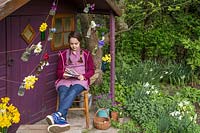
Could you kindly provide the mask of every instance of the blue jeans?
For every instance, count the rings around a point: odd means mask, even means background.
[[[64,118],[66,118],[68,111],[68,110],[71,106],[74,100],[84,89],[85,88],[81,85],[77,84],[73,85],[69,86],[71,87],[67,87],[63,85],[62,85],[58,87],[59,101],[59,105],[58,112],[60,112]]]

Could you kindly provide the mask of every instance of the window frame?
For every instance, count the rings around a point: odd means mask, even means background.
[[[53,36],[53,39],[51,41],[51,49],[52,51],[56,51],[64,49],[69,48],[69,44],[65,45],[64,42],[65,41],[64,38],[64,34],[68,33],[75,30],[75,14],[57,14],[53,17],[52,22],[52,27],[55,27],[56,25],[56,19],[61,19],[61,24],[62,22],[61,30],[62,28],[61,32],[55,32]],[[63,34],[61,36],[61,46],[57,47],[55,45],[55,35],[57,34],[61,34],[59,33]],[[64,20],[69,17],[70,19],[70,26],[69,30],[65,30],[65,25]]]

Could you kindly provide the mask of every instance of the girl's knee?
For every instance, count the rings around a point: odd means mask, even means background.
[[[58,88],[58,92],[61,93],[67,91],[68,87],[61,85],[63,86],[59,86]]]

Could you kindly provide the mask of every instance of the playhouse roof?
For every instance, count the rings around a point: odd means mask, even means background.
[[[77,12],[82,13],[86,2],[92,4],[94,3],[95,5],[95,11],[94,9],[93,13],[98,14],[109,14],[111,10],[117,16],[121,16],[121,11],[117,6],[114,1],[115,0],[68,0],[66,1],[75,8],[77,9]],[[0,20],[1,20],[10,14],[30,1],[32,0],[1,0],[0,3]]]

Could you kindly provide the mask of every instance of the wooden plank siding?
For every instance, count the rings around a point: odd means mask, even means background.
[[[5,26],[5,19],[4,21],[0,21],[0,33],[4,33],[2,34],[0,36],[0,41],[1,39],[0,46],[0,97],[2,97],[6,96],[6,81],[1,79],[6,79],[6,52],[5,54],[6,48],[6,36],[5,32],[6,33],[5,29],[6,31]]]
[[[39,76],[39,80],[35,83],[35,89],[27,90],[22,98],[17,95],[18,88],[21,82],[23,81],[24,77],[28,76],[31,72],[39,63],[40,55],[37,56],[32,53],[30,57],[28,62],[23,62],[20,58],[24,50],[17,52],[10,52],[6,54],[6,57],[14,60],[13,65],[8,67],[5,66],[8,80],[16,81],[18,83],[11,83],[7,82],[7,91],[6,95],[10,97],[13,104],[17,106],[21,114],[21,120],[19,124],[15,124],[9,129],[9,133],[16,132],[16,129],[22,124],[31,124],[36,122],[44,118],[48,114],[50,114],[55,111],[56,107],[56,101],[57,93],[54,86],[54,83],[56,79],[56,72],[57,62],[58,56],[57,51],[51,51],[50,46],[50,42],[48,42],[46,46],[49,57],[50,55],[49,61],[50,65],[44,68],[43,72]],[[14,50],[24,49],[27,47],[27,43],[23,40],[20,34],[23,30],[27,24],[30,24],[37,33],[39,33],[39,27],[41,23],[45,21],[52,3],[44,1],[32,1],[25,6],[21,8],[9,16],[2,20],[6,23],[7,38],[6,45],[7,46],[5,50],[11,51]],[[38,43],[40,40],[40,33],[39,36],[35,39],[33,43]],[[50,16],[47,22],[49,27],[51,27],[51,23],[52,21]],[[38,5],[42,5],[43,9]],[[43,48],[45,43],[43,42]]]

